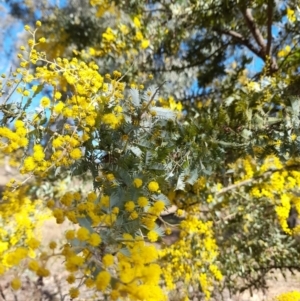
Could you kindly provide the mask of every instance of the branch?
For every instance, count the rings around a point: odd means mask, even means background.
[[[201,99],[205,97],[208,97],[213,94],[217,92],[216,91],[212,89],[209,91],[204,91],[200,93],[195,93],[190,95],[189,96],[186,92],[183,97],[180,98],[182,103],[186,102],[190,102],[192,99],[197,100]]]
[[[266,56],[270,56],[270,64],[271,62],[270,68],[270,72],[271,74],[275,72],[279,69],[276,58],[274,57],[272,57],[271,49],[272,43],[272,30],[273,12],[273,0],[268,0],[267,17],[268,21],[267,22],[267,37]]]
[[[290,170],[299,169],[299,164],[295,163],[295,164],[288,165],[278,169],[272,169],[267,171],[262,174],[246,180],[233,184],[222,189],[217,193],[216,194],[217,197],[224,194],[229,191],[240,187],[243,186],[250,185],[248,184],[254,183],[261,179],[263,179],[269,177],[274,173],[276,172],[280,172],[286,170]]]
[[[275,172],[281,171],[284,169],[273,169],[275,170],[270,170],[266,172],[261,175],[245,180],[237,183],[238,184],[233,184],[222,189],[217,193],[216,194],[217,197],[224,194],[229,191],[244,186],[248,185],[262,178],[264,178],[268,177],[274,173]]]
[[[273,0],[268,0],[267,17],[267,42],[266,51],[266,55],[271,55],[271,51],[272,37],[272,26],[273,8]]]
[[[259,50],[247,39],[244,36],[237,32],[232,30],[216,30],[219,32],[226,35],[230,36],[238,41],[243,45],[245,46],[251,51],[258,56],[264,60],[265,58],[265,57],[260,50]]]
[[[181,71],[187,69],[196,67],[200,65],[203,65],[206,61],[211,59],[212,58],[220,52],[224,50],[228,45],[229,47],[229,43],[227,43],[222,45],[213,52],[206,57],[203,58],[187,65],[179,66],[170,66],[172,67],[168,69],[164,67],[159,69],[155,68],[143,68],[142,70],[146,72],[162,72]]]
[[[147,104],[143,110],[142,109],[139,115],[138,114],[138,119],[140,119],[144,112],[147,111],[147,110],[149,107],[151,103],[154,99],[156,95],[158,92],[166,82],[165,80],[161,85],[158,86],[153,94]]]
[[[242,13],[245,19],[246,23],[252,34],[255,40],[261,49],[260,51],[261,53],[261,57],[264,57],[265,59],[266,53],[266,45],[263,37],[259,29],[256,24],[251,12],[251,9],[247,8],[246,7],[246,11],[242,10]]]
[[[251,9],[247,8],[245,10],[241,10],[246,22],[246,23],[259,47],[258,49],[251,43],[249,39],[245,37],[241,34],[233,30],[216,30],[219,32],[230,36],[238,41],[245,46],[256,55],[266,62],[267,56],[270,56],[270,63],[271,61],[270,70],[271,74],[279,70],[275,57],[271,57],[272,32],[272,30],[273,2],[272,0],[268,0],[268,21],[267,30],[268,32],[267,45],[266,45],[263,37],[259,29],[256,24],[254,19],[251,13]]]

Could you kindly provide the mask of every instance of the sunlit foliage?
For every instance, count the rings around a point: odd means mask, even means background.
[[[272,270],[299,269],[299,248],[295,241],[300,229],[289,222],[291,212],[300,213],[299,132],[300,100],[297,88],[298,48],[293,36],[298,30],[299,14],[295,6],[275,6],[273,11],[268,3],[253,1],[252,7],[232,1],[205,1],[206,5],[187,1],[162,6],[154,2],[153,7],[132,2],[132,6],[124,7],[124,2],[91,1],[92,19],[85,19],[89,38],[93,34],[92,28],[101,30],[92,42],[82,39],[78,44],[67,27],[84,21],[70,23],[64,18],[58,20],[64,23],[58,36],[51,28],[56,24],[49,18],[24,27],[29,36],[17,53],[18,67],[1,80],[1,112],[0,145],[3,155],[10,156],[15,165],[19,163],[20,179],[13,179],[6,185],[0,206],[2,228],[0,250],[2,257],[0,271],[29,269],[40,277],[49,277],[52,268],[46,264],[51,256],[62,256],[67,272],[71,298],[79,298],[82,286],[111,300],[167,300],[178,283],[182,283],[182,300],[189,300],[189,288],[199,291],[199,297],[209,299],[228,289],[233,293],[254,288],[266,288],[266,274]],[[65,243],[61,249],[52,241],[48,251],[42,250],[39,239],[34,235],[35,228],[51,214],[59,225],[67,220],[75,226],[65,233]],[[242,45],[264,62],[263,70],[254,77],[247,73],[248,54],[228,63],[228,51]],[[171,65],[166,81],[174,75],[172,68],[184,70],[188,62],[200,68],[183,75],[182,81],[171,89],[158,72]],[[211,89],[211,96],[198,96],[186,102],[184,94],[197,74],[198,87]],[[272,42],[272,21],[283,23],[286,35],[283,44]],[[224,12],[243,15],[245,24],[235,19],[231,25],[239,33],[223,23],[229,21]],[[79,179],[85,188],[65,189],[64,181]],[[10,285],[15,291],[21,288],[21,274],[17,272]],[[162,243],[163,239],[178,231],[177,241],[169,245]],[[96,21],[105,19],[114,15],[114,23],[106,27]],[[267,8],[268,22],[265,26],[261,13],[263,7]],[[199,62],[195,63],[191,55],[200,47]],[[149,9],[157,9],[158,13],[151,24]],[[169,21],[157,31],[159,18]],[[55,45],[63,36],[68,42]],[[201,31],[206,32],[201,40],[196,37]],[[281,295],[277,300],[288,300],[289,296]],[[73,285],[76,279],[81,279],[80,286]],[[168,220],[168,213],[172,210],[173,220]],[[165,53],[157,56],[159,49],[164,49]],[[247,38],[250,33],[256,44]],[[178,67],[171,58],[179,60]],[[213,4],[216,10],[209,13]],[[219,39],[224,34],[228,39]]]

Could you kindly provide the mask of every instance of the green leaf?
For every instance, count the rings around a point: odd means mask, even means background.
[[[194,171],[188,173],[189,177],[188,178],[185,182],[191,185],[192,185],[197,181],[199,174],[197,169],[192,170]]]
[[[90,233],[94,233],[95,232],[93,228],[92,227],[92,222],[90,218],[88,217],[78,217],[77,219],[80,226],[85,228],[89,230]]]
[[[181,173],[178,178],[177,180],[177,184],[176,185],[175,190],[184,190],[185,188],[184,177],[185,179],[185,173]]]
[[[157,194],[159,195],[156,195],[152,198],[155,200],[160,200],[164,202],[166,206],[169,206],[170,205],[170,201],[168,197],[166,195],[162,194]]]
[[[141,105],[140,101],[139,90],[134,88],[131,88],[129,92],[130,97],[131,95],[131,100],[133,104],[135,107],[139,107]]]
[[[77,254],[81,253],[84,248],[85,248],[86,244],[84,241],[80,241],[80,240],[76,238],[71,240],[70,239],[70,243],[73,248],[74,246],[73,251],[76,255]]]

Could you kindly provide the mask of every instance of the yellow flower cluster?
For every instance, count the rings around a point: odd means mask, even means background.
[[[295,11],[288,7],[287,8],[287,17],[290,22],[293,23],[297,20],[296,19]]]
[[[184,276],[184,280],[187,287],[191,284],[199,284],[207,299],[210,299],[213,287],[214,279],[219,281],[222,279],[222,275],[215,262],[216,262],[218,254],[218,249],[212,229],[212,223],[199,220],[198,216],[189,214],[185,220],[181,222],[180,226],[181,228],[180,239],[170,246],[160,251],[160,257],[164,260],[164,264],[162,270],[165,282],[168,289],[174,289],[176,282]],[[199,275],[199,270],[209,271]]]
[[[151,181],[150,183],[149,181],[148,188],[150,192],[158,192],[159,188],[159,184],[157,182],[153,181]]]
[[[136,188],[140,188],[143,184],[143,181],[141,179],[137,178],[135,178],[133,182],[133,183]]]
[[[198,178],[196,182],[193,185],[193,192],[198,195],[200,194],[198,193],[206,188],[206,181],[205,177],[201,177],[199,178]]]
[[[123,116],[119,114],[117,115],[114,113],[107,113],[109,114],[104,114],[102,120],[103,123],[109,126],[113,129],[116,129],[120,124],[123,120]]]
[[[242,181],[247,179],[251,179],[254,175],[256,171],[256,163],[254,159],[250,156],[246,156],[245,158],[238,159],[235,163],[230,165],[230,167],[235,168],[238,172],[238,173],[241,177],[236,181]]]
[[[155,263],[158,257],[157,249],[153,246],[147,246],[142,238],[138,239],[134,239],[129,233],[124,233],[122,244],[129,252],[126,256],[121,252],[117,253],[116,258],[110,254],[105,254],[99,264],[102,270],[95,275],[86,276],[85,285],[89,288],[109,294],[111,300],[116,300],[121,296],[129,298],[131,300],[166,300],[162,290],[159,285],[160,278],[162,271],[158,264]],[[67,270],[72,273],[68,278],[69,283],[74,283],[74,273],[81,271],[83,273],[87,275],[88,263],[87,259],[93,253],[87,248],[85,243],[91,243],[91,238],[94,237],[98,244],[102,241],[97,233],[90,234],[88,229],[81,227],[77,231],[69,230],[66,234],[66,238],[70,240],[77,238],[82,242],[77,248],[75,253],[69,245],[65,245],[62,253],[65,257],[66,261],[65,265]],[[110,287],[112,277],[118,284],[113,288]],[[80,293],[72,290],[70,293],[76,295]],[[79,255],[79,250],[83,251]],[[96,246],[94,243],[92,246]]]
[[[162,271],[158,264],[154,263],[158,257],[158,252],[154,246],[147,246],[144,241],[135,241],[132,236],[128,234],[124,234],[124,243],[130,252],[130,256],[126,256],[119,252],[117,256],[118,260],[117,269],[120,281],[118,292],[114,292],[117,294],[128,296],[130,300],[146,300],[153,301],[162,300],[167,300],[159,284],[160,278]]]
[[[277,55],[278,55],[279,58],[282,58],[287,56],[291,51],[291,47],[288,45],[286,46],[285,47],[285,48],[279,51]]]
[[[50,168],[51,164],[49,161],[45,160],[45,155],[43,146],[39,144],[36,144],[33,148],[33,152],[32,156],[29,156],[24,159],[24,162],[22,168],[20,169],[20,173],[25,174],[25,173],[29,173],[34,171],[37,174],[41,174],[45,172]]]
[[[107,105],[108,100],[113,102],[117,105],[113,108],[118,108],[117,104],[123,97],[124,84],[106,77],[110,84],[104,84],[104,79],[98,72],[98,66],[94,63],[87,64],[79,61],[75,58],[70,61],[66,59],[58,58],[53,62],[48,61],[43,54],[34,48],[39,44],[35,42],[35,36],[36,30],[32,32],[27,25],[27,29],[32,35],[33,39],[28,43],[30,47],[27,60],[21,53],[18,57],[21,59],[20,67],[16,71],[23,76],[23,80],[27,85],[34,80],[38,80],[54,87],[53,98],[43,97],[40,102],[42,108],[50,113],[49,122],[48,127],[56,122],[59,117],[66,118],[76,126],[65,125],[64,134],[53,135],[51,139],[52,145],[52,152],[51,157],[46,159],[42,147],[38,145],[35,146],[33,156],[26,157],[21,171],[24,174],[33,172],[40,175],[47,172],[50,168],[60,166],[68,167],[83,156],[81,147],[84,142],[90,138],[90,132],[95,128],[97,119],[100,112],[99,108]],[[8,153],[28,145],[28,140],[26,137],[27,131],[22,120],[17,120],[15,124],[16,130],[13,131],[7,128],[0,128],[0,137],[3,138],[0,144],[4,152]],[[112,128],[116,128],[123,120],[122,109],[117,109],[110,113],[104,113],[101,119],[103,124],[107,124]],[[73,96],[69,97],[63,101],[59,101],[63,95],[58,89],[65,90],[66,84],[71,85],[75,92]],[[36,114],[31,122],[31,124],[43,131],[42,120],[40,115]],[[36,68],[35,74],[31,74],[28,68],[30,62],[36,64],[38,61],[45,64]],[[24,88],[19,87],[17,91],[28,97],[30,93]],[[31,91],[36,92],[37,86],[33,86]],[[100,97],[98,92],[101,87],[103,92]],[[21,51],[26,52],[26,48],[22,46]],[[108,85],[111,87],[107,90]]]
[[[288,194],[282,194],[280,199],[281,201],[281,205],[277,206],[276,209],[277,216],[280,224],[284,232],[288,234],[292,234],[291,228],[290,230],[288,227],[287,220],[288,218],[291,206],[291,202],[290,197]]]
[[[36,238],[37,234],[36,229],[46,220],[51,216],[49,211],[42,208],[42,202],[39,200],[30,200],[27,196],[27,191],[30,187],[24,185],[19,188],[14,188],[12,184],[20,185],[14,181],[8,183],[3,195],[2,202],[0,206],[1,227],[0,234],[0,253],[1,257],[0,266],[0,274],[2,274],[9,268],[18,266],[25,258],[36,256],[36,249],[40,246],[40,241]],[[14,289],[18,289],[19,285],[17,285],[18,281],[17,280],[12,282],[12,286]],[[38,267],[36,271],[41,274],[46,269],[42,270]],[[29,269],[31,269],[29,264]]]
[[[110,9],[110,6],[113,4],[109,1],[105,0],[90,0],[90,4],[93,6],[98,6],[98,8],[96,16],[100,18],[104,13]]]
[[[110,27],[109,27],[105,30],[107,31],[103,33],[102,36],[102,37],[106,43],[114,42],[116,39],[116,35]]]
[[[292,170],[286,169],[278,157],[274,155],[268,155],[260,166],[256,163],[254,158],[248,157],[237,161],[235,167],[238,173],[242,175],[241,180],[252,179],[256,173],[258,175],[263,175],[268,172],[272,172],[267,181],[254,182],[250,190],[250,196],[258,199],[263,197],[269,200],[274,205],[280,226],[284,232],[291,235],[297,233],[300,229],[296,228],[292,230],[288,228],[287,219],[288,219],[290,210],[292,206],[296,208],[299,213],[300,211],[300,199],[292,192],[300,186],[300,172],[296,170]],[[298,160],[290,160],[287,164],[287,166],[292,166]]]
[[[278,296],[274,298],[274,301],[296,301],[300,300],[300,292],[298,291],[293,291],[289,292],[283,293]]]
[[[24,122],[18,119],[15,123],[15,131],[8,129],[10,128],[4,127],[0,127],[0,147],[2,152],[6,154],[12,153],[12,152],[25,147],[28,145],[28,140],[26,137],[27,131],[25,127]]]
[[[169,108],[172,110],[181,112],[183,108],[182,104],[179,100],[178,102],[173,98],[175,97],[170,96],[167,100],[160,97],[159,99],[159,103],[160,103],[162,107]]]
[[[90,48],[90,56],[103,56],[108,53],[115,53],[116,55],[120,55],[126,51],[129,54],[136,55],[139,51],[135,49],[147,49],[150,45],[150,41],[145,35],[145,28],[142,28],[142,23],[141,16],[137,15],[132,18],[126,25],[121,22],[119,14],[116,14],[114,9],[110,9],[114,6],[111,2],[105,0],[99,1],[91,0],[90,2],[92,6],[97,6],[97,10],[96,15],[99,18],[103,17],[104,13],[112,14],[115,19],[119,19],[118,26],[113,28],[108,27],[102,35],[102,39],[100,49]],[[126,36],[126,39],[123,38]]]

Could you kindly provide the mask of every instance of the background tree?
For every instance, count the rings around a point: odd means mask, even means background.
[[[75,55],[72,51],[76,49],[76,56],[82,49],[84,58],[96,60],[102,67],[105,72],[116,68],[133,80],[143,81],[146,73],[155,73],[156,80],[160,82],[166,78],[177,87],[174,93],[175,99],[188,105],[202,103],[204,99],[224,99],[233,93],[236,85],[248,78],[258,78],[265,64],[271,74],[288,69],[290,73],[296,70],[297,63],[299,24],[288,21],[295,17],[296,1],[282,3],[274,1],[224,1],[210,2],[204,1],[168,2],[154,1],[150,3],[118,1],[113,3],[104,1],[91,1],[92,7],[84,1],[73,0],[65,4],[38,3],[33,2],[29,7],[18,1],[9,1],[12,15],[18,17],[22,16],[27,24],[34,24],[38,14],[33,11],[43,12],[42,20],[45,25],[43,35],[48,37],[48,43],[45,49],[49,55],[64,56]],[[234,67],[234,78],[228,79],[228,70],[231,63]],[[167,88],[167,95],[172,87],[165,85],[161,92]],[[134,49],[145,50],[138,52]]]

